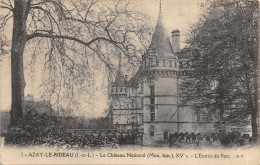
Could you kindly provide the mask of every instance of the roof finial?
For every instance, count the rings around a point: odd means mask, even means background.
[[[121,58],[121,53],[119,53],[119,61],[118,70],[122,71],[121,70],[121,61],[122,63]]]
[[[159,15],[161,15],[161,0],[160,0],[160,4],[159,11]]]

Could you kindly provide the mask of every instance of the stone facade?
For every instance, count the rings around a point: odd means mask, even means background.
[[[193,110],[191,105],[179,105],[179,101],[180,99],[178,89],[183,77],[187,76],[185,69],[189,61],[189,52],[184,50],[180,50],[180,31],[175,29],[172,33],[172,43],[167,35],[165,27],[163,23],[163,18],[161,12],[160,12],[150,46],[142,58],[142,65],[134,76],[128,80],[121,71],[120,67],[112,88],[113,108],[113,123],[120,129],[134,129],[134,125],[135,127],[143,130],[143,145],[153,145],[164,141],[168,141],[170,134],[174,134],[175,132],[192,133],[196,133],[215,132],[214,122],[202,122],[199,112]]]
[[[123,75],[120,69],[119,70],[117,74],[116,79],[112,86],[112,93],[111,91],[112,99],[112,107],[113,119],[113,123],[119,130],[128,129],[126,130],[137,128],[141,129],[141,128],[143,124],[143,110],[140,98],[137,93],[138,93],[138,87],[129,85],[129,83],[127,80],[127,76]]]

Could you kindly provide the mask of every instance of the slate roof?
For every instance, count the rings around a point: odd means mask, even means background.
[[[115,80],[112,85],[112,87],[126,87],[127,85],[127,81],[121,69],[121,59],[120,57],[118,69],[115,79]]]
[[[112,85],[114,87],[123,87],[127,86],[127,82],[121,70],[118,70],[117,74],[115,78],[115,80]]]
[[[150,43],[149,49],[155,50],[158,55],[158,57],[173,57],[173,51],[169,36],[167,34],[166,28],[165,28],[163,20],[163,16],[162,15],[160,11],[160,13],[157,22],[155,30],[153,35],[152,38],[151,45]]]
[[[128,82],[128,86],[131,87],[138,87],[139,85],[139,81],[142,75],[143,70],[140,68],[135,74]]]

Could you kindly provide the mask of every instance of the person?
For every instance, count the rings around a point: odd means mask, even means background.
[[[195,144],[196,140],[196,136],[193,132],[192,137],[192,143]]]
[[[200,137],[201,139],[200,134],[199,132],[196,136],[196,145],[198,146],[200,141]]]
[[[191,135],[190,134],[186,134],[186,144],[189,144],[191,140]]]
[[[210,142],[210,136],[208,135],[206,135],[206,140],[210,146],[211,143]]]

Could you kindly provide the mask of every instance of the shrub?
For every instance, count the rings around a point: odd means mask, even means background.
[[[242,138],[240,133],[238,132],[228,132],[230,133],[225,134],[227,133],[221,133],[219,136],[220,143],[225,146],[228,146],[239,145],[241,141],[241,137]]]
[[[23,117],[25,118],[19,121],[18,122],[17,126],[11,127],[5,135],[5,144],[18,144],[23,146],[24,145],[39,145],[48,143],[48,139],[55,136],[61,136],[61,134],[65,132],[59,127],[59,123],[56,117],[54,116],[49,116],[46,114],[38,114],[38,113],[34,111],[30,111]]]
[[[103,146],[108,147],[112,147],[117,146],[118,141],[116,137],[116,132],[113,132],[112,137],[107,134],[104,135],[100,134],[94,134],[90,130],[89,132],[83,131],[71,132],[67,132],[67,130],[61,126],[61,122],[57,118],[56,116],[50,116],[46,114],[39,114],[34,111],[30,111],[25,115],[24,120],[18,121],[18,125],[9,129],[5,136],[5,144],[10,145],[20,145],[20,146],[39,145],[54,146],[70,148],[71,147],[75,148],[82,147],[82,148],[87,147],[101,147]]]

